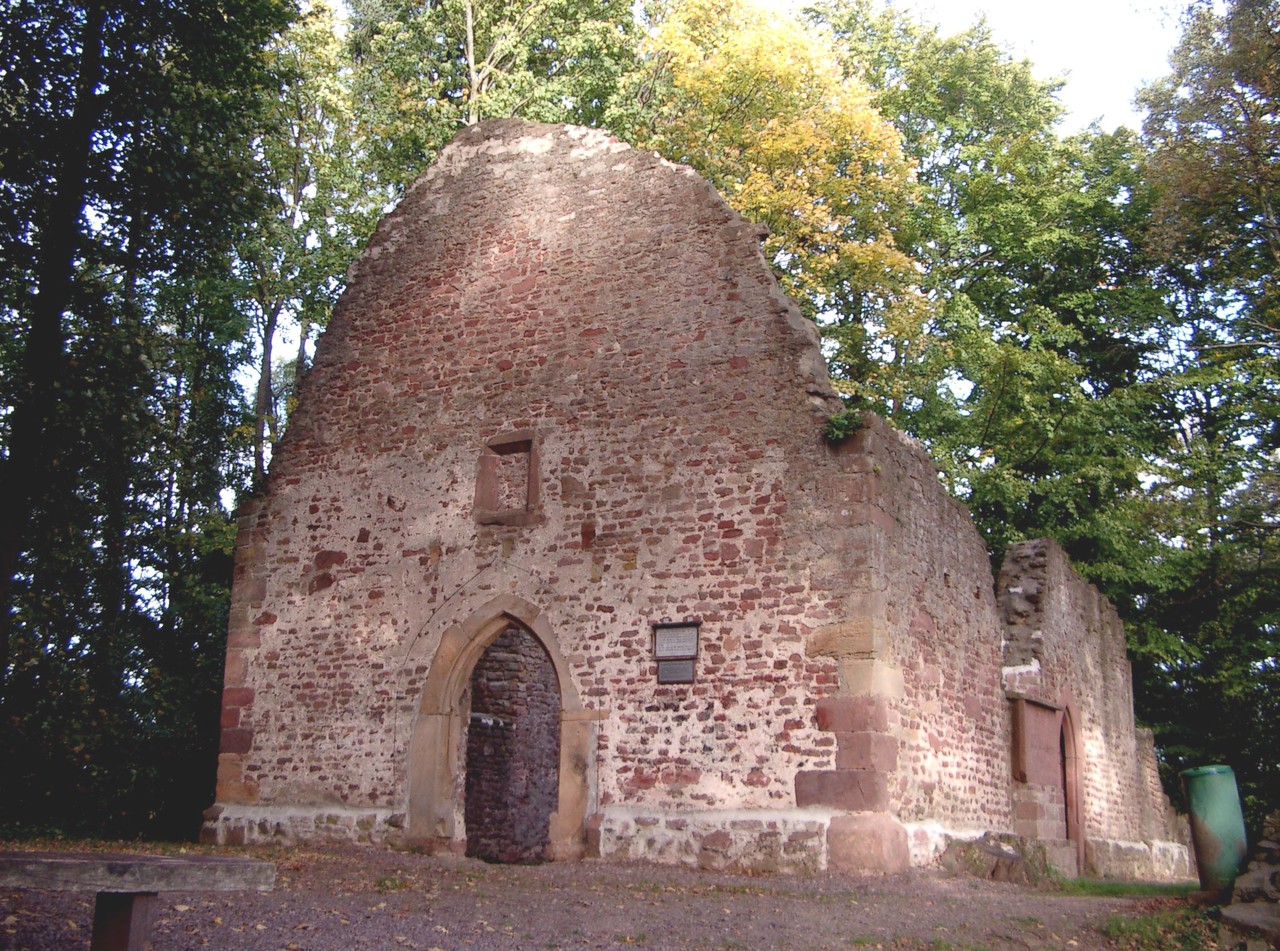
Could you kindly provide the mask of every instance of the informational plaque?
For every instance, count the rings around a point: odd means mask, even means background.
[[[654,655],[657,662],[657,678],[659,684],[693,683],[696,671],[696,658],[698,654],[700,621],[688,619],[682,622],[675,622],[665,619],[661,622],[653,624],[654,640]]]
[[[660,660],[671,659],[687,659],[696,658],[698,651],[698,639],[699,625],[694,623],[670,624],[662,623],[654,626],[655,648],[655,657]]]
[[[658,660],[658,675],[657,679],[659,684],[667,684],[690,683],[694,682],[695,664],[694,659],[682,659],[678,660]]]

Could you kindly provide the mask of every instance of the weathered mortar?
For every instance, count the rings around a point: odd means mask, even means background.
[[[533,631],[556,664],[563,699],[560,807],[551,820],[553,855],[597,851],[741,867],[824,867],[907,862],[907,822],[914,861],[930,860],[939,829],[966,834],[1011,828],[1009,711],[1002,682],[1002,624],[983,545],[964,509],[945,495],[923,450],[874,417],[838,448],[823,442],[820,423],[837,408],[813,327],[779,290],[760,249],[761,229],[744,221],[697,175],[589,130],[498,121],[465,130],[415,184],[354,266],[274,461],[266,495],[242,513],[227,663],[218,800],[207,827],[210,837],[313,836],[318,827],[352,830],[353,837],[461,845],[466,828],[456,796],[461,691],[480,650],[511,622]],[[694,683],[658,685],[650,626],[666,618],[701,621]],[[852,843],[869,835],[880,844],[874,857]]]

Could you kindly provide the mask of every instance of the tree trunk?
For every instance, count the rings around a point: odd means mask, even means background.
[[[465,51],[468,73],[467,104],[467,112],[466,125],[472,125],[478,123],[480,117],[479,113],[480,81],[478,76],[475,53],[474,28],[474,14],[472,0],[464,0],[465,20],[466,33],[465,38]]]
[[[103,76],[104,0],[89,0],[86,6],[75,107],[59,140],[62,144],[55,189],[46,220],[42,223],[37,254],[37,291],[24,306],[29,322],[20,382],[11,417],[8,455],[0,465],[0,711],[8,705],[7,674],[10,658],[14,584],[27,535],[33,529],[32,514],[52,485],[51,476],[62,449],[58,420],[70,380],[63,366],[66,342],[62,316],[70,300],[75,261],[82,238],[80,222],[88,194],[88,170],[93,134],[100,118],[100,104],[96,90]]]

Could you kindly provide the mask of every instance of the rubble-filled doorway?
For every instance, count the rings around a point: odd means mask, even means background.
[[[406,845],[433,852],[465,850],[466,751],[470,720],[471,675],[487,649],[511,626],[536,639],[554,669],[559,703],[559,764],[557,778],[558,800],[550,821],[548,857],[555,861],[580,859],[586,852],[586,818],[593,805],[594,763],[597,747],[596,725],[608,712],[584,708],[548,617],[531,602],[513,594],[502,594],[476,609],[461,621],[447,627],[429,655],[430,661],[410,739],[406,776],[409,787]]]
[[[547,856],[551,815],[556,812],[559,790],[561,696],[555,667],[540,641],[522,626],[511,624],[479,657],[469,679],[469,713],[465,751],[465,803],[466,855],[492,861],[513,863],[543,861]]]

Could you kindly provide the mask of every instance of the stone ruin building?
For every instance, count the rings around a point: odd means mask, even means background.
[[[1165,879],[1188,873],[1186,838],[1159,787],[1151,735],[1134,727],[1129,665],[1118,615],[1047,540],[1014,546],[997,580],[966,509],[945,494],[923,449],[873,416],[838,445],[823,439],[823,421],[842,407],[829,382],[814,326],[780,290],[761,251],[762,228],[743,220],[696,174],[588,129],[497,121],[465,129],[417,181],[351,270],[261,497],[242,509],[227,656],[217,802],[206,814],[205,839],[218,842],[352,840],[464,852],[493,860],[642,859],[720,869],[894,870],[935,863],[947,842],[995,830],[1042,841],[1064,871]]]

